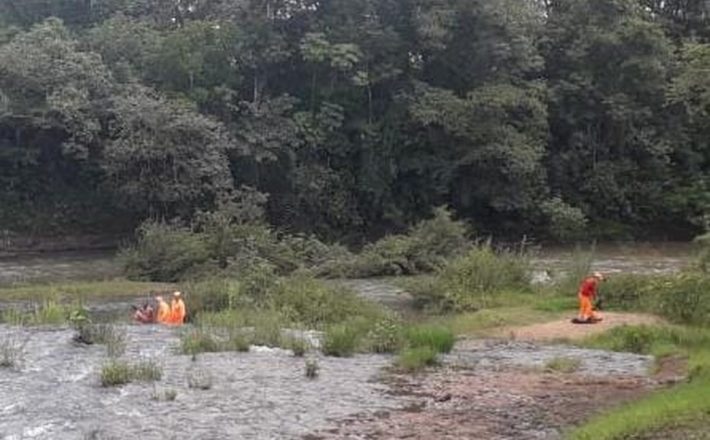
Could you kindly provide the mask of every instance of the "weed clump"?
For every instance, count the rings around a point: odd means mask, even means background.
[[[162,369],[155,363],[151,361],[145,361],[135,364],[131,364],[126,361],[113,359],[103,366],[100,374],[101,384],[104,387],[120,386],[135,381],[141,381],[145,382],[158,381],[162,378]]]
[[[190,389],[207,390],[211,389],[213,386],[214,380],[212,375],[206,370],[201,370],[193,369],[188,372],[187,379],[188,386]]]
[[[419,347],[413,347],[403,350],[399,355],[396,361],[396,367],[405,372],[410,373],[420,371],[427,367],[438,365],[437,351],[433,348],[428,346],[421,346]]]
[[[365,334],[361,327],[352,323],[337,324],[330,326],[326,331],[324,336],[322,349],[323,353],[329,356],[340,357],[349,357],[353,355],[359,347],[360,342]]]
[[[432,349],[436,353],[447,353],[451,351],[455,342],[455,337],[452,331],[448,328],[440,326],[414,326],[409,328],[405,332],[405,337],[408,348],[416,348],[427,347]]]

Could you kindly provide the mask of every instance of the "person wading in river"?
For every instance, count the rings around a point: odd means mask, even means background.
[[[593,275],[584,279],[581,284],[578,291],[579,305],[579,313],[577,318],[572,322],[579,323],[595,323],[601,321],[602,317],[594,311],[593,301],[596,297],[599,284],[605,280],[604,276],[599,272],[595,272]]]
[[[158,305],[158,309],[157,313],[156,322],[166,324],[170,321],[171,315],[171,311],[170,307],[167,303],[162,296],[156,296],[156,300]]]
[[[186,314],[186,310],[185,305],[181,297],[181,292],[177,291],[173,295],[173,299],[171,305],[171,313],[169,323],[175,325],[182,325],[184,322]]]

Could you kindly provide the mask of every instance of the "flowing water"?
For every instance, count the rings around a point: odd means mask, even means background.
[[[248,353],[220,353],[199,355],[195,361],[177,351],[181,329],[153,326],[119,325],[127,337],[126,361],[152,360],[161,366],[164,375],[158,383],[134,383],[115,388],[100,387],[100,369],[108,360],[105,347],[79,345],[72,342],[73,330],[66,328],[19,328],[0,325],[0,350],[4,341],[20,341],[24,355],[15,368],[0,368],[0,440],[40,439],[55,440],[114,439],[298,439],[315,432],[332,432],[340,421],[357,414],[381,414],[408,407],[412,398],[395,392],[381,380],[393,358],[385,355],[363,355],[342,359],[310,354],[318,359],[320,373],[317,379],[305,378],[305,361],[286,350],[255,347]],[[606,377],[614,376],[645,377],[652,363],[649,357],[560,346],[541,346],[520,342],[480,341],[479,345],[457,348],[442,360],[450,368],[469,369],[475,374],[490,374],[500,369],[519,368],[539,369],[551,360],[562,357],[580,360],[579,374]],[[56,258],[44,257],[0,262],[0,284],[32,280],[50,281],[111,276],[117,272],[110,255],[62,255]],[[668,251],[617,248],[613,251],[598,252],[594,267],[608,271],[665,272],[678,270],[690,261],[687,248]],[[402,291],[381,281],[348,281],[348,286],[363,296],[391,307],[401,307],[406,298]],[[536,267],[553,270],[569,262],[570,250],[543,253],[535,262]],[[119,311],[127,308],[125,303],[94,304],[95,311]],[[206,391],[189,387],[190,377],[199,377],[212,384]],[[176,393],[175,400],[164,399],[165,392]]]

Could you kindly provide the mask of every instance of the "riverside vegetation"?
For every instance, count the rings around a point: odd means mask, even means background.
[[[451,351],[457,336],[482,334],[498,326],[568,317],[577,304],[573,293],[581,276],[589,272],[590,256],[581,252],[571,263],[566,275],[543,287],[531,284],[530,252],[523,246],[497,248],[488,240],[471,239],[472,231],[445,210],[438,210],[435,217],[413,226],[407,234],[388,237],[355,253],[337,247],[333,248],[314,239],[272,233],[263,223],[226,222],[218,233],[234,246],[213,248],[215,230],[187,229],[153,221],[140,230],[137,240],[122,253],[127,276],[150,281],[170,281],[185,292],[192,325],[182,333],[180,350],[196,359],[202,353],[226,351],[247,352],[253,344],[287,348],[300,357],[316,349],[310,335],[321,335],[319,349],[327,356],[353,356],[360,352],[395,353],[392,365],[394,372],[411,373],[437,367],[439,354]],[[568,434],[575,439],[597,438],[620,439],[668,427],[679,421],[690,424],[706,422],[702,395],[708,391],[707,371],[710,367],[707,330],[710,307],[709,278],[702,263],[677,274],[652,276],[619,275],[601,287],[608,309],[644,311],[664,317],[670,324],[653,327],[626,327],[580,342],[584,346],[652,354],[661,360],[674,355],[687,360],[689,384],[670,388],[596,418]],[[100,374],[103,386],[120,385],[131,381],[160,380],[160,369],[154,364],[133,364],[120,359],[125,345],[120,333],[114,327],[82,321],[80,310],[49,298],[42,305],[26,313],[8,311],[2,316],[10,324],[25,325],[73,323],[82,337],[107,346],[108,360]],[[383,308],[326,279],[330,276],[367,273],[381,275],[414,274],[392,282],[404,284],[414,297],[414,310],[403,313]],[[575,359],[554,359],[544,367],[551,372],[572,373],[579,366]],[[208,389],[211,381],[194,372],[189,382],[194,389]],[[199,242],[199,259],[183,253],[179,272],[173,270],[177,256],[192,248]],[[311,246],[325,250],[330,259],[313,260]],[[306,359],[307,377],[317,376],[317,361]],[[418,250],[433,243],[439,244],[424,254]],[[8,345],[9,362],[14,362],[13,346]],[[246,228],[261,233],[241,235]]]

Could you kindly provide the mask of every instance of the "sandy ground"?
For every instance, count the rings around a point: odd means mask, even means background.
[[[609,312],[602,314],[604,320],[596,324],[574,324],[568,319],[526,326],[506,327],[495,331],[492,336],[528,341],[543,342],[550,342],[581,339],[591,335],[602,333],[615,327],[626,325],[658,324],[663,323],[661,319],[652,315],[642,314]]]

